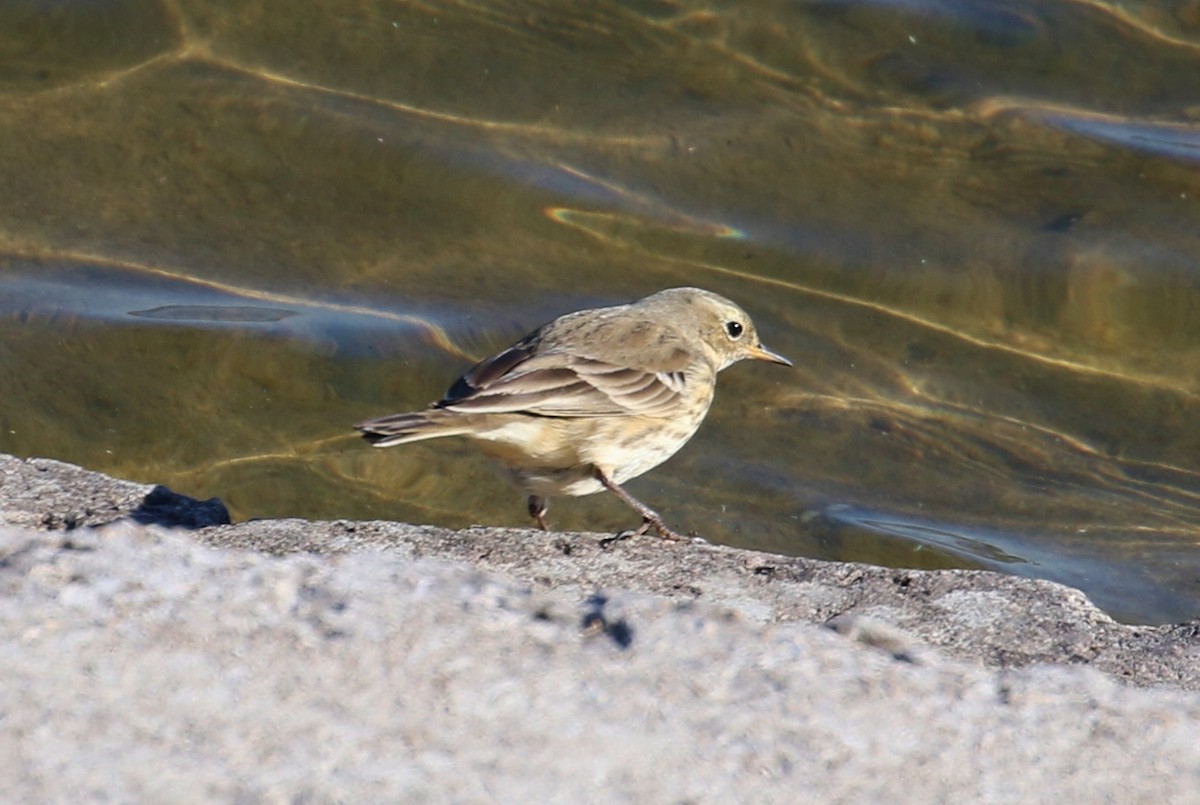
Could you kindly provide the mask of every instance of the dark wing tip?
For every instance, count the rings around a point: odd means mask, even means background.
[[[386,438],[387,434],[374,430],[375,420],[370,420],[357,423],[352,426],[354,430],[358,431],[360,436],[370,444],[374,444]]]
[[[500,379],[535,354],[540,339],[541,327],[514,345],[478,363],[458,379],[447,391],[441,400],[437,403],[437,407],[444,407],[470,397]]]
[[[468,374],[459,377],[451,387],[447,390],[442,399],[434,404],[438,407],[444,407],[452,402],[466,398],[470,396],[477,391],[477,387],[472,384]]]
[[[420,413],[405,413],[386,416],[357,423],[352,426],[355,430],[359,431],[363,438],[371,444],[396,439],[412,433],[429,424],[429,420]]]
[[[360,425],[355,425],[354,428],[360,432],[360,434],[364,440],[371,444],[375,444],[389,437],[385,434],[379,433],[365,428]]]

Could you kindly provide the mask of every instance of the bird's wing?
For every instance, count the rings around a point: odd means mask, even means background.
[[[692,364],[691,356],[677,344],[664,343],[649,351],[641,350],[640,360],[619,360],[590,357],[586,344],[569,349],[560,343],[542,341],[537,331],[514,346],[478,364],[458,380],[436,407],[471,413],[523,413],[542,416],[579,417],[626,415],[662,416],[673,413],[687,382],[687,371]]]

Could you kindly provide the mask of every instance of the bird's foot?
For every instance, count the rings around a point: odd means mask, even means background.
[[[671,541],[685,541],[689,539],[687,536],[681,535],[667,527],[661,518],[656,517],[652,519],[648,517],[644,520],[640,530],[641,533],[646,533],[652,526],[661,538]]]
[[[606,548],[615,543],[646,534],[652,527],[660,538],[670,541],[688,541],[692,538],[678,534],[666,526],[658,516],[654,517],[644,517],[642,524],[637,528],[623,531],[609,537],[603,538],[600,542],[601,547]]]

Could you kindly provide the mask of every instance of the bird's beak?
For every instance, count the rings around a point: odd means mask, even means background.
[[[751,347],[748,351],[748,355],[751,359],[767,361],[776,363],[791,367],[793,364],[790,360],[766,348],[761,343]]]

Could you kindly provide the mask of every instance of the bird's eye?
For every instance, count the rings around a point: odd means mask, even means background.
[[[744,329],[742,324],[737,321],[728,321],[725,326],[726,331],[730,338],[736,340],[742,335]]]

